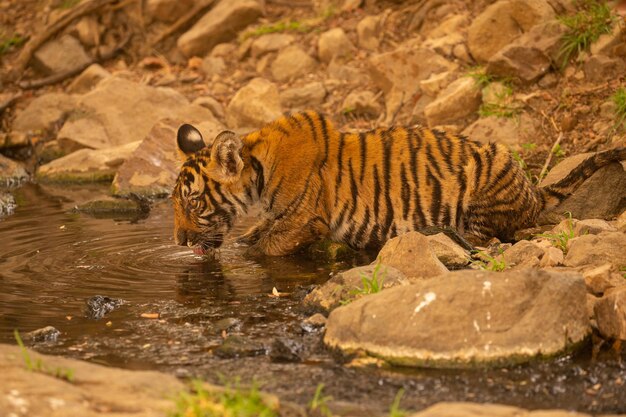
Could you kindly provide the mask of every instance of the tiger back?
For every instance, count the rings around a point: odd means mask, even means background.
[[[469,240],[476,242],[495,237],[507,241],[512,239],[515,231],[533,224],[542,210],[557,204],[579,185],[580,179],[590,176],[599,166],[626,156],[626,150],[606,151],[589,160],[595,161],[566,180],[542,190],[532,185],[506,148],[497,144],[481,144],[459,136],[420,127],[379,129],[358,133],[339,132],[321,113],[304,112],[285,116],[241,138],[231,132],[221,133],[210,147],[205,147],[199,132],[187,124],[179,130],[178,147],[187,159],[181,171],[173,194],[175,211],[175,236],[177,243],[204,249],[219,246],[239,215],[258,202],[263,208],[262,220],[239,239],[262,253],[270,255],[286,255],[322,236],[359,248],[377,248],[396,235],[433,226],[454,228]]]

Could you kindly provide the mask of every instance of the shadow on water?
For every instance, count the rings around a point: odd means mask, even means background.
[[[0,342],[13,343],[13,328],[25,332],[51,325],[62,331],[57,342],[34,345],[38,351],[83,359],[102,364],[133,369],[158,369],[183,377],[198,376],[214,382],[239,377],[244,381],[258,380],[266,390],[305,405],[311,398],[318,383],[325,383],[325,393],[339,400],[359,404],[380,412],[386,410],[400,388],[406,390],[401,406],[417,410],[438,401],[498,402],[530,408],[565,408],[579,411],[613,413],[626,412],[626,367],[613,358],[592,363],[589,351],[551,361],[500,369],[445,371],[374,368],[356,369],[341,365],[321,344],[321,333],[306,333],[300,325],[306,317],[300,302],[312,285],[324,282],[331,271],[349,268],[351,262],[333,264],[301,257],[271,258],[250,258],[232,243],[226,244],[215,261],[196,257],[187,248],[175,246],[171,234],[173,218],[168,202],[156,203],[147,219],[135,220],[93,218],[73,211],[75,205],[106,196],[105,187],[44,187],[30,184],[12,192],[19,206],[13,215],[0,220]],[[213,354],[225,335],[237,335],[262,347],[267,354],[225,359]],[[124,301],[101,319],[93,320],[85,313],[86,301],[97,294]],[[277,339],[293,340],[301,346],[301,362],[283,362],[272,360],[271,349]],[[270,297],[274,286],[286,296]],[[235,233],[243,231],[250,223],[243,223]]]

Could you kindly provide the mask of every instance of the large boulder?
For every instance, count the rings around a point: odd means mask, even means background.
[[[375,55],[369,59],[369,70],[371,78],[375,85],[384,92],[386,104],[386,123],[390,122],[393,116],[402,103],[414,96],[419,91],[419,81],[427,79],[433,74],[453,69],[455,65],[429,49],[415,47],[411,45],[404,45],[393,51]]]
[[[263,13],[263,8],[261,3],[256,0],[221,0],[208,12],[189,30],[182,35],[177,41],[177,45],[184,55],[188,57],[204,55],[219,43],[227,42],[235,38],[239,31],[257,20]]]
[[[154,197],[154,196],[163,197],[171,193],[180,169],[180,158],[177,152],[175,140],[179,126],[185,123],[193,123],[201,132],[206,142],[210,143],[215,136],[224,129],[221,124],[211,121],[195,124],[200,120],[180,120],[164,119],[156,124],[142,142],[122,164],[117,171],[112,184],[112,193],[118,195],[128,195],[132,193],[140,195]]]
[[[378,255],[378,259],[382,264],[394,267],[406,275],[410,279],[424,279],[439,276],[449,271],[437,257],[436,253],[432,249],[428,238],[419,232],[410,232],[389,240],[380,251]]]
[[[555,208],[543,214],[540,220],[543,224],[560,222],[564,212],[570,212],[573,218],[586,219],[593,218],[610,220],[623,212],[625,208],[626,196],[626,172],[622,164],[615,162],[598,170],[571,195]],[[594,153],[584,153],[564,159],[551,170],[541,183],[542,187],[555,183],[566,177],[570,172]]]
[[[483,10],[474,20],[468,29],[468,46],[471,54],[478,62],[487,62],[493,55],[520,35],[529,30],[536,24],[553,18],[555,14],[548,1],[544,0],[499,0]]]
[[[424,111],[429,126],[435,126],[455,123],[463,120],[477,111],[482,101],[482,94],[480,89],[475,80],[470,77],[462,77],[453,82],[438,95],[436,99],[425,107]]]
[[[515,272],[457,271],[410,285],[395,287],[355,301],[332,311],[328,319],[324,341],[327,346],[349,353],[360,351],[398,365],[437,367],[464,367],[482,364],[500,365],[525,362],[534,358],[555,355],[572,349],[586,338],[591,331],[586,306],[585,282],[580,275],[529,269]]]
[[[271,72],[274,79],[281,82],[303,77],[313,72],[317,66],[317,62],[297,45],[292,45],[282,50],[273,62],[271,66]]]
[[[232,128],[241,127],[260,127],[273,120],[279,118],[282,114],[278,89],[275,84],[262,78],[255,78],[237,92],[228,105],[226,111],[226,117],[227,125]]]
[[[142,141],[138,140],[127,144],[108,148],[94,150],[92,149],[81,149],[63,157],[54,160],[39,167],[37,174],[38,178],[45,181],[72,182],[90,182],[111,181],[113,178],[117,169],[132,153],[139,145]]]
[[[2,384],[0,384],[0,408],[6,416],[21,415],[59,417],[67,416],[102,417],[156,417],[165,415],[176,407],[173,398],[185,389],[185,385],[175,377],[167,374],[151,371],[135,371],[119,369],[56,356],[42,355],[29,349],[23,351],[20,347],[2,344],[0,348],[0,369],[2,369]],[[41,365],[42,370],[27,369],[22,358],[25,353],[31,358],[33,364],[37,363]]]
[[[316,288],[304,298],[303,303],[306,308],[315,311],[322,311],[327,313],[343,304],[351,302],[365,295],[364,290],[364,280],[375,278],[382,290],[399,285],[405,285],[409,283],[404,274],[395,268],[382,264],[377,265],[368,265],[354,268],[336,274],[325,283]]]
[[[125,144],[143,139],[158,120],[165,118],[198,119],[213,120],[212,112],[200,106],[191,105],[183,95],[170,88],[156,88],[137,83],[115,76],[111,76],[101,81],[94,89],[78,98],[78,106],[72,111],[57,137],[61,146],[70,150],[81,148],[101,149]]]

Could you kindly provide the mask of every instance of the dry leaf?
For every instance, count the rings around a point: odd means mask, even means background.
[[[142,313],[141,316],[143,318],[154,319],[158,319],[160,315],[158,314],[160,313]]]

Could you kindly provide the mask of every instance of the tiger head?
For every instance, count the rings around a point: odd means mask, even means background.
[[[240,179],[244,164],[241,155],[242,141],[235,133],[228,131],[221,132],[210,146],[206,145],[200,132],[194,127],[185,123],[179,129],[177,135],[177,148],[184,160],[172,194],[174,213],[174,240],[179,245],[185,245],[193,248],[195,253],[203,254],[222,245],[225,236],[230,230],[238,213],[245,210],[245,199],[238,195],[237,183]]]

